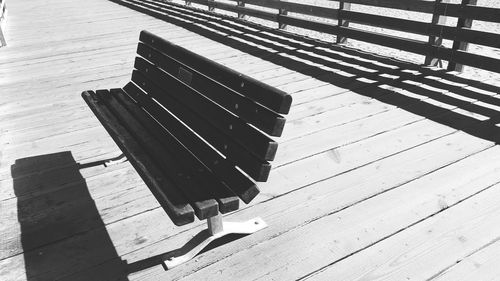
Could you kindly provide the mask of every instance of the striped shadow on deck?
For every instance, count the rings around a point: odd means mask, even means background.
[[[494,120],[499,90],[492,81],[481,83],[451,74],[316,41],[205,13],[171,9],[162,10],[164,22],[107,1],[40,0],[24,1],[8,0],[11,28],[9,46],[0,49],[0,75],[8,75],[9,81],[2,80],[0,195],[2,245],[0,249],[0,279],[125,280],[196,280],[275,279],[352,280],[382,276],[392,280],[413,279],[454,280],[462,276],[473,280],[500,275],[496,260],[500,231],[494,226],[499,224],[500,151],[493,141],[495,132],[487,118]],[[168,218],[132,167],[126,163],[111,167],[39,166],[40,170],[28,177],[11,172],[11,165],[31,162],[22,160],[66,152],[70,163],[86,163],[118,154],[116,146],[85,106],[78,93],[84,88],[120,87],[129,80],[138,33],[145,28],[199,54],[292,94],[294,101],[283,132],[268,183],[261,185],[262,192],[245,208],[227,216],[227,220],[244,220],[259,213],[270,226],[256,235],[236,240],[229,245],[206,251],[197,260],[166,272],[156,257],[187,242],[186,236],[195,236],[203,227],[199,225],[176,227]],[[23,237],[45,237],[23,245]],[[484,129],[474,131],[469,125],[482,122]],[[423,103],[416,115],[408,111]],[[462,115],[454,125],[451,116],[457,114]],[[42,43],[36,34],[46,34]]]
[[[371,54],[319,41],[246,22],[248,26],[243,26],[240,21],[228,16],[207,13],[203,11],[195,10],[173,3],[153,1],[113,0],[113,1],[177,25],[221,43],[275,64],[349,91],[390,104],[435,121],[490,141],[499,142],[500,138],[500,102],[494,96],[500,93],[500,88],[489,84],[463,78],[445,70],[435,69]],[[300,105],[300,97],[294,97],[295,103]]]

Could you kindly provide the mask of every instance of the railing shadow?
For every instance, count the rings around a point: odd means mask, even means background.
[[[188,9],[179,4],[154,0],[110,0],[112,1],[174,24],[218,42],[273,63],[364,96],[372,98],[395,106],[478,137],[498,143],[500,139],[500,110],[499,87],[459,76],[444,70],[433,69],[410,63],[312,39],[291,33],[266,27],[248,22],[243,23],[235,18],[199,10]]]
[[[104,280],[106,276],[111,276],[117,280],[127,280],[126,265],[120,258],[106,229],[96,205],[89,191],[85,180],[80,172],[81,165],[75,162],[70,151],[36,156],[16,160],[11,169],[18,209],[18,221],[20,225],[22,249],[27,280],[55,280],[70,275],[81,280]],[[104,267],[97,267],[94,271],[96,279],[85,276],[79,276],[78,272],[96,264],[100,260],[116,260],[116,263],[109,263]]]

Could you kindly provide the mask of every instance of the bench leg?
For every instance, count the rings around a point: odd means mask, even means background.
[[[107,159],[104,163],[104,164],[106,167],[115,165],[123,163],[127,161],[127,160],[126,156],[123,153],[118,156],[113,158]]]
[[[244,222],[223,222],[221,214],[218,215],[207,219],[208,228],[204,230],[194,237],[188,243],[178,250],[176,251],[177,255],[169,257],[165,257],[163,264],[167,270],[191,260],[211,242],[229,234],[250,234],[258,231],[268,226],[262,219],[258,217]]]
[[[79,163],[79,168],[81,169],[98,166],[103,165],[106,167],[119,164],[127,161],[128,160],[124,154],[123,153],[119,155],[119,156],[103,160],[100,160],[88,163],[82,163],[84,164]]]

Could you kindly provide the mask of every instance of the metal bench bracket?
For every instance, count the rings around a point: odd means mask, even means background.
[[[118,156],[107,160],[104,163],[104,165],[107,167],[123,163],[127,161],[128,160],[124,154],[123,153]]]
[[[208,228],[200,232],[199,234],[195,236],[181,248],[177,250],[175,256],[166,257],[163,263],[164,266],[167,270],[182,264],[192,259],[205,248],[208,244],[217,239],[230,234],[251,234],[267,227],[267,224],[259,217],[243,222],[224,222],[220,213],[218,215],[207,219]]]

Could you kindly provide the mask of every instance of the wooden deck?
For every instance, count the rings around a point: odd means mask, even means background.
[[[437,71],[419,69],[410,65],[349,50],[325,49],[217,19],[205,24],[201,18],[197,25],[161,21],[106,0],[8,0],[7,46],[0,49],[0,280],[288,280],[301,279],[324,280],[499,280],[500,268],[497,257],[500,247],[500,149],[495,143],[499,140],[500,105],[498,81],[477,82]],[[261,185],[261,194],[244,209],[226,216],[226,220],[244,220],[259,215],[269,224],[268,228],[203,253],[185,265],[165,272],[156,256],[179,248],[205,226],[201,222],[179,228],[173,225],[128,162],[107,168],[95,161],[119,155],[119,150],[80,97],[82,90],[121,87],[129,80],[139,33],[144,28],[173,42],[293,94],[294,102],[269,182]]]

